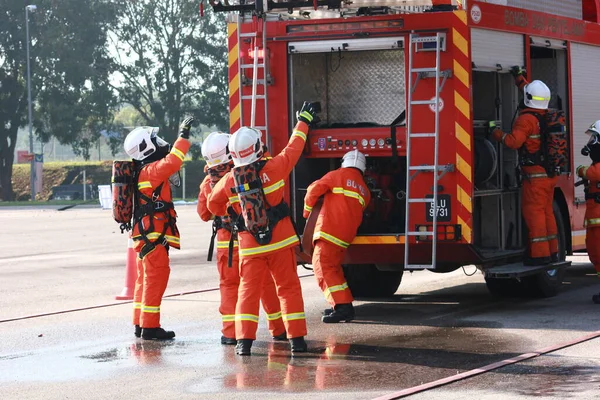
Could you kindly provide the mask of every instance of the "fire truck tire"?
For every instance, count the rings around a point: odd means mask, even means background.
[[[381,271],[373,264],[348,264],[343,266],[344,273],[348,284],[354,297],[370,298],[377,297],[388,297],[394,295],[398,288],[402,279],[403,271]]]
[[[530,277],[523,278],[523,284],[527,295],[531,297],[545,298],[557,296],[562,284],[566,270],[564,267],[556,270],[547,271]],[[556,202],[554,202],[554,212],[557,225],[558,236],[559,258],[563,262],[566,258],[566,230],[563,216]]]

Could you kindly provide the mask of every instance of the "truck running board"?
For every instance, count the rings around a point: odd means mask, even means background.
[[[506,279],[517,278],[534,275],[539,273],[562,268],[566,268],[571,265],[571,261],[560,261],[558,262],[540,266],[524,266],[522,262],[493,267],[483,270],[485,277]]]

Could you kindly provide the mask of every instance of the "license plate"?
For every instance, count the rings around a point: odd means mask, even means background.
[[[437,203],[437,222],[451,222],[451,196],[448,194],[438,194]],[[426,203],[426,221],[433,222],[434,211],[433,207],[433,203]],[[427,195],[426,198],[433,198],[433,195]]]

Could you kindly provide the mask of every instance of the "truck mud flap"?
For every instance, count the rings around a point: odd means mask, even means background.
[[[522,262],[509,264],[500,266],[492,267],[483,271],[485,276],[490,278],[511,279],[534,275],[538,274],[538,273],[552,270],[566,268],[571,265],[571,261],[562,261],[541,266],[524,266]]]

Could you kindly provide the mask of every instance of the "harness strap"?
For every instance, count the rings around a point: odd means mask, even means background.
[[[217,216],[213,221],[212,228],[212,232],[208,251],[207,260],[208,262],[212,261],[213,254],[214,250],[214,246],[215,240],[219,227],[218,227],[220,219],[219,220]]]
[[[585,193],[585,200],[594,200],[596,203],[600,203],[600,193]]]

